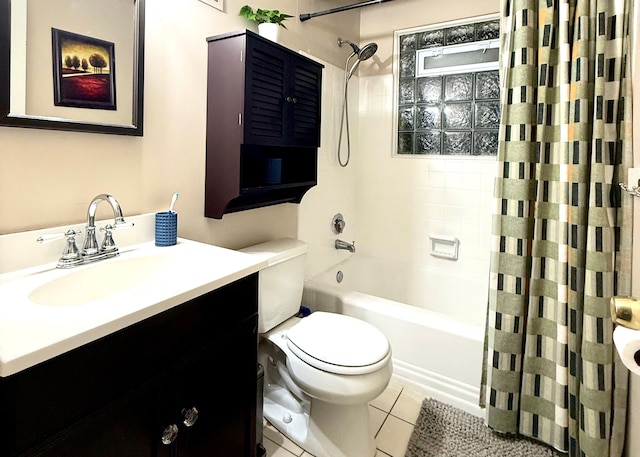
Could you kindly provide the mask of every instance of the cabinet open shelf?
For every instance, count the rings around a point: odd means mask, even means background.
[[[240,156],[240,182],[241,192],[254,191],[261,189],[275,190],[316,184],[317,154],[315,148],[299,148],[273,147],[250,145],[242,145]]]

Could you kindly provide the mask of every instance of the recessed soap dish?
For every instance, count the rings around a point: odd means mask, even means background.
[[[430,254],[435,257],[444,258],[454,260],[458,260],[459,241],[456,237],[443,235],[430,235],[431,243],[431,250]]]

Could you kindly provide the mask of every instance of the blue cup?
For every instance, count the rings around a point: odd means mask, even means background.
[[[266,184],[281,184],[282,180],[281,176],[282,172],[282,158],[268,158],[266,161]]]
[[[166,212],[159,212],[155,214],[155,246],[172,246],[177,244],[177,213],[172,211],[168,211]]]

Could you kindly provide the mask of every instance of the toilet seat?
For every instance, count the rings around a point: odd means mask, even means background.
[[[334,329],[331,325],[327,326],[313,323],[319,316],[314,317],[309,324],[309,318],[322,312],[315,312],[304,318],[292,317],[267,333],[261,334],[261,338],[278,349],[272,361],[266,360],[267,365],[276,360],[278,352],[285,357],[286,369],[284,378],[288,378],[308,397],[332,404],[345,405],[355,405],[368,402],[380,395],[389,382],[393,370],[392,365],[391,350],[388,346],[386,355],[379,361],[365,367],[347,367],[329,364],[307,354],[300,350],[289,339],[290,332],[297,328],[293,333],[293,340],[300,342],[296,337],[296,333],[306,333],[304,329],[311,325],[313,331],[319,331],[326,336],[320,346],[336,340],[335,335],[328,337]],[[298,327],[303,321],[308,321],[305,325]],[[328,320],[320,317],[322,323]],[[322,341],[322,338],[315,338],[316,341]],[[284,383],[288,386],[288,382],[283,378]],[[371,326],[376,334],[377,329]],[[386,341],[385,337],[380,333],[381,337]]]
[[[359,375],[371,373],[379,370],[387,364],[391,356],[391,350],[387,339],[377,328],[363,321],[347,316],[338,314],[321,312],[315,312],[303,319],[287,331],[287,347],[301,360],[313,367],[330,373],[348,375]]]

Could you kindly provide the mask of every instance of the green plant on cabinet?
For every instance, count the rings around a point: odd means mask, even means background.
[[[248,5],[244,5],[240,10],[239,15],[249,20],[257,23],[258,25],[264,23],[274,23],[286,29],[287,27],[282,22],[294,16],[282,13],[278,10],[259,9],[259,8],[254,11],[252,7]]]

